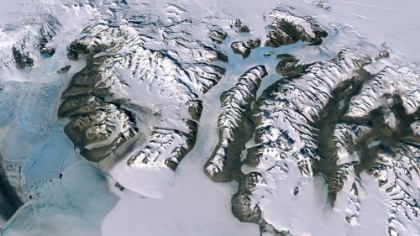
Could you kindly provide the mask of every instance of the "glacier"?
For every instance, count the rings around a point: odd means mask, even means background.
[[[418,56],[420,49],[415,43],[417,22],[413,22],[419,5],[413,1],[403,5],[388,1],[359,2],[285,1],[280,3],[264,0],[260,2],[192,1],[173,2],[162,0],[152,2],[95,0],[31,1],[19,0],[0,10],[0,139],[0,235],[361,235],[414,235],[419,233],[419,115]]]

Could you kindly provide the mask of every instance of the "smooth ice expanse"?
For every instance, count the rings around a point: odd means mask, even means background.
[[[117,188],[112,188],[121,199],[117,205],[109,214],[104,221],[102,227],[102,234],[109,236],[116,235],[123,229],[125,235],[136,235],[140,232],[145,235],[250,235],[259,235],[259,230],[257,224],[241,223],[231,213],[230,200],[235,191],[235,184],[218,184],[211,181],[203,172],[203,166],[217,142],[217,128],[216,124],[220,102],[218,98],[221,92],[225,89],[223,84],[219,84],[206,94],[206,103],[202,117],[206,117],[201,123],[196,146],[183,160],[176,171],[174,182],[164,198],[143,198],[129,191],[120,192]],[[156,177],[162,173],[155,173]],[[167,186],[160,186],[166,190]]]
[[[34,30],[37,23],[26,20],[34,18],[42,22],[48,13],[58,18],[63,28],[51,44],[58,47],[54,57],[44,59],[38,58],[35,68],[28,73],[0,67],[0,143],[1,153],[8,162],[24,163],[25,183],[33,198],[18,211],[14,217],[3,226],[5,235],[158,235],[260,235],[257,224],[241,223],[231,213],[230,199],[236,191],[236,183],[221,184],[212,182],[203,172],[204,165],[217,143],[217,120],[220,104],[218,96],[236,83],[236,79],[253,65],[265,64],[269,74],[262,82],[258,95],[267,87],[281,77],[274,74],[277,61],[274,57],[263,57],[268,53],[274,55],[294,51],[305,62],[331,58],[343,47],[358,48],[362,51],[380,49],[383,43],[392,56],[404,60],[417,69],[416,63],[420,63],[420,21],[416,19],[420,13],[420,2],[414,0],[410,1],[338,1],[324,2],[331,10],[322,9],[313,1],[222,1],[218,0],[200,1],[177,1],[172,3],[185,9],[192,18],[203,18],[207,16],[232,19],[240,19],[253,30],[254,37],[265,37],[264,26],[272,20],[263,19],[276,7],[284,5],[291,6],[313,17],[323,25],[329,25],[333,30],[324,42],[322,52],[298,44],[277,48],[258,48],[245,60],[230,51],[226,74],[219,83],[205,95],[203,112],[196,146],[182,161],[175,173],[153,172],[160,167],[147,167],[149,172],[148,178],[158,177],[144,190],[150,199],[128,190],[121,192],[115,185],[114,179],[95,168],[74,151],[72,144],[62,131],[66,121],[58,120],[56,115],[61,94],[71,77],[84,66],[82,61],[73,62],[66,58],[66,46],[74,39],[80,36],[80,31],[92,21],[106,18],[106,9],[82,9],[72,4],[72,1],[1,1],[0,16],[0,59],[5,61],[9,59],[11,45],[28,31]],[[316,215],[318,203],[315,198],[305,204],[297,207],[285,194],[281,201],[291,201],[289,206],[280,213],[265,216],[274,224],[278,221],[288,222],[283,226],[305,235],[320,235],[323,230],[329,235],[334,235],[322,221],[334,220],[334,214],[320,217]],[[160,13],[167,1],[159,0],[142,4],[128,1],[128,7]],[[72,68],[65,76],[54,73],[70,63]],[[366,225],[376,220],[374,216],[366,215]],[[381,211],[382,202],[378,201],[371,207]],[[296,208],[294,216],[288,215],[289,209]],[[312,186],[317,186],[317,179],[310,179]],[[280,188],[275,194],[283,196]],[[373,236],[385,232],[372,232]],[[315,191],[309,187],[305,191]],[[365,201],[373,201],[371,196]],[[368,193],[374,196],[380,193]]]
[[[100,223],[97,219],[104,218],[107,212],[112,209],[117,202],[117,197],[109,193],[105,176],[98,170],[87,163],[75,152],[71,143],[63,133],[64,122],[56,119],[56,110],[61,92],[72,75],[84,66],[83,60],[71,63],[72,69],[65,77],[55,72],[59,69],[70,62],[58,58],[65,58],[66,50],[64,46],[58,48],[55,56],[44,61],[26,76],[22,75],[17,72],[8,81],[2,81],[3,89],[0,96],[2,114],[1,119],[1,139],[2,153],[6,163],[23,163],[25,184],[28,188],[32,200],[19,209],[17,213],[3,226],[4,230],[3,235],[100,235]]]

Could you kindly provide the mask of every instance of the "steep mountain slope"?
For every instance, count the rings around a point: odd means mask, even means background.
[[[97,0],[87,1],[71,0],[40,2],[19,0],[14,4],[4,4],[0,18],[0,150],[0,235],[13,235],[250,235],[415,235],[420,233],[418,213],[419,189],[418,157],[420,141],[418,68],[410,54],[418,49],[401,46],[414,34],[406,33],[418,27],[417,23],[397,23],[402,15],[413,16],[414,11],[387,1],[379,3],[286,1],[280,4],[269,0],[234,2],[216,0],[171,2],[163,0],[141,2]],[[383,31],[394,26],[395,32]]]

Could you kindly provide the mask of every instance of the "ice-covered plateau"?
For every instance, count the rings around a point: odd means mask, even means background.
[[[194,149],[200,133],[206,129],[200,123],[214,122],[217,127],[213,143],[211,137],[200,141],[212,144],[211,153],[202,153],[202,171],[213,182],[235,182],[238,186],[229,203],[233,214],[239,221],[257,224],[262,235],[420,235],[420,164],[420,79],[416,71],[386,50],[363,42],[353,47],[341,47],[340,34],[348,33],[345,29],[300,12],[292,7],[271,8],[264,20],[265,26],[247,25],[245,18],[211,18],[197,19],[189,15],[188,10],[172,4],[163,4],[162,13],[140,15],[112,2],[107,12],[116,18],[110,20],[98,19],[81,24],[74,40],[66,41],[66,49],[60,51],[60,34],[68,29],[54,17],[10,46],[9,56],[1,58],[0,77],[23,75],[29,78],[50,59],[59,59],[61,63],[54,76],[69,79],[58,93],[61,101],[51,106],[56,120],[65,124],[62,130],[86,163],[100,170],[122,190],[127,189],[141,197],[158,198],[163,201],[172,187],[177,169],[184,157]],[[0,226],[5,225],[6,236],[9,218],[14,220],[27,209],[34,197],[25,163],[2,154],[0,158]],[[221,108],[208,117],[202,117],[203,110],[218,103],[206,105],[207,96],[218,96]],[[320,2],[311,6],[329,10]],[[31,162],[31,168],[36,165],[37,160]],[[90,3],[92,10],[99,6]],[[220,93],[210,93],[217,88]]]

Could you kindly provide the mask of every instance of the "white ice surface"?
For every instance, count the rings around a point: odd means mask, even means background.
[[[20,73],[21,77],[3,77],[1,83],[5,88],[0,95],[0,105],[3,112],[0,119],[2,153],[6,163],[16,163],[21,167],[24,181],[21,185],[28,190],[23,192],[23,198],[27,201],[5,225],[3,235],[52,235],[100,235],[100,220],[117,203],[117,197],[109,192],[105,176],[98,170],[85,161],[75,152],[71,143],[63,132],[64,122],[58,120],[56,116],[60,95],[71,77],[85,65],[84,59],[77,62],[71,62],[65,59],[66,51],[65,45],[60,45],[53,57],[40,62],[38,67],[31,70],[27,76],[18,71],[14,71],[15,75]],[[69,63],[72,67],[66,76],[58,75],[56,71]],[[28,200],[30,194],[32,199]]]
[[[352,180],[350,179],[346,182],[342,190],[338,194],[334,210],[325,200],[327,197],[327,189],[324,178],[320,176],[316,176],[313,178],[294,178],[300,175],[297,168],[289,168],[289,174],[275,172],[273,178],[285,178],[281,183],[281,187],[267,189],[271,194],[259,202],[260,206],[264,211],[264,219],[268,222],[272,224],[278,229],[290,230],[291,233],[304,236],[311,235],[333,236],[338,235],[385,235],[387,231],[383,224],[387,219],[387,203],[383,193],[377,187],[377,182],[364,172],[361,176],[361,184],[364,188],[359,188],[359,197],[355,207],[350,191]],[[350,216],[355,216],[358,218],[355,223],[350,224],[345,221],[345,215]],[[290,190],[297,186],[300,192],[295,196]],[[357,212],[360,205],[364,206],[362,212]]]
[[[119,184],[123,185],[126,189],[134,191],[146,197],[155,198],[161,198],[165,197],[167,193],[171,190],[175,179],[175,173],[165,165],[158,163],[151,163],[147,165],[130,166],[126,164],[129,158],[129,157],[119,162],[110,173],[113,178],[117,180]]]
[[[242,224],[230,212],[230,199],[235,190],[232,184],[214,184],[203,174],[202,167],[217,142],[217,132],[216,128],[219,105],[218,97],[222,91],[229,89],[234,83],[228,79],[238,77],[253,65],[263,61],[272,68],[264,83],[273,82],[281,77],[275,77],[275,54],[293,52],[305,62],[332,57],[343,46],[366,48],[360,41],[372,42],[376,50],[384,41],[392,56],[408,59],[409,63],[419,63],[420,47],[419,22],[420,1],[389,1],[373,0],[368,2],[360,0],[327,2],[332,11],[326,11],[318,8],[309,1],[285,1],[280,3],[293,6],[312,16],[324,26],[329,24],[338,30],[327,29],[330,37],[325,40],[321,50],[297,45],[278,49],[260,48],[252,52],[251,56],[243,61],[236,54],[228,55],[231,59],[227,74],[220,84],[206,95],[205,108],[200,126],[197,145],[182,162],[174,174],[176,178],[152,188],[153,192],[160,194],[165,193],[167,197],[160,199],[143,198],[128,191],[120,192],[115,188],[120,200],[113,210],[109,212],[102,225],[102,235],[258,235],[258,227],[253,224]],[[24,27],[29,29],[43,20],[38,14],[45,11],[58,18],[63,25],[60,38],[53,42],[63,48],[45,64],[41,62],[28,78],[18,72],[0,69],[0,81],[4,86],[2,93],[10,92],[1,97],[2,112],[0,122],[2,128],[1,137],[2,153],[5,157],[27,161],[27,182],[37,179],[40,198],[28,202],[29,208],[22,209],[7,225],[5,235],[23,235],[22,230],[29,231],[28,235],[60,235],[65,224],[68,235],[98,235],[97,224],[114,203],[113,194],[107,195],[107,188],[96,189],[95,183],[101,186],[107,183],[105,179],[94,180],[99,173],[74,154],[70,143],[62,132],[62,122],[54,123],[58,97],[65,84],[59,81],[63,76],[45,76],[70,63],[65,59],[64,48],[92,18],[106,18],[107,13],[73,5],[71,1],[1,1],[0,16],[0,60],[7,61],[10,57],[10,46],[25,34],[24,30],[10,30],[10,27]],[[280,227],[288,227],[298,232],[314,235],[334,235],[330,226],[336,223],[335,227],[350,227],[344,222],[337,222],[337,213],[314,199],[302,199],[303,205],[296,205],[291,193],[281,193],[285,188],[278,188],[275,193],[281,201],[289,203],[285,208],[272,201],[264,207],[276,209],[264,217],[271,223]],[[211,0],[198,2],[186,1],[175,3],[197,18],[214,17],[234,19],[238,18],[250,28],[253,37],[260,36],[264,40],[264,26],[270,22],[263,19],[279,3],[267,0],[259,1],[246,0],[237,5],[234,1]],[[364,205],[370,205],[375,215],[362,213],[359,221],[363,223],[363,229],[372,230],[371,235],[384,235],[383,226],[374,225],[381,220],[376,215],[386,215],[382,194],[368,187],[375,184],[367,175],[361,177],[366,190],[363,196]],[[320,191],[319,178],[305,180],[301,196],[313,196],[315,191]],[[51,84],[55,86],[50,102],[39,103],[37,93]],[[160,0],[143,4],[130,2],[130,7],[152,9],[162,7],[166,1]],[[85,210],[85,216],[79,212],[69,213],[63,210],[87,199],[93,203],[77,206]],[[61,171],[68,170],[64,176],[74,178],[72,183],[58,184],[56,167]],[[43,182],[51,178],[51,172],[55,177],[51,185]],[[61,185],[71,188],[71,192],[62,192]],[[262,60],[264,53],[270,53],[274,56]],[[297,208],[294,215],[281,214]],[[31,19],[36,19],[31,27],[26,26]],[[331,220],[332,224],[324,225],[325,220]],[[76,68],[72,68],[69,75],[76,72]],[[356,235],[362,234],[349,230]],[[39,86],[39,91],[32,88]],[[98,201],[105,204],[98,206]],[[21,216],[24,221],[17,221]]]
[[[205,105],[203,113],[196,146],[182,161],[175,172],[176,177],[172,188],[167,192],[167,185],[160,186],[160,190],[165,190],[166,196],[160,199],[144,198],[126,190],[120,192],[117,188],[113,188],[120,198],[119,202],[103,221],[102,230],[104,236],[112,236],[122,232],[128,236],[135,236],[140,232],[145,235],[172,235],[176,236],[193,235],[211,236],[216,235],[259,235],[259,230],[257,224],[241,223],[231,213],[230,199],[236,191],[236,187],[234,183],[221,184],[212,182],[203,172],[203,167],[217,143],[217,121],[220,104],[219,97],[222,92],[235,84],[235,80],[223,80],[205,95]],[[155,176],[165,174],[161,172],[154,172]],[[155,170],[159,167],[148,167]]]

